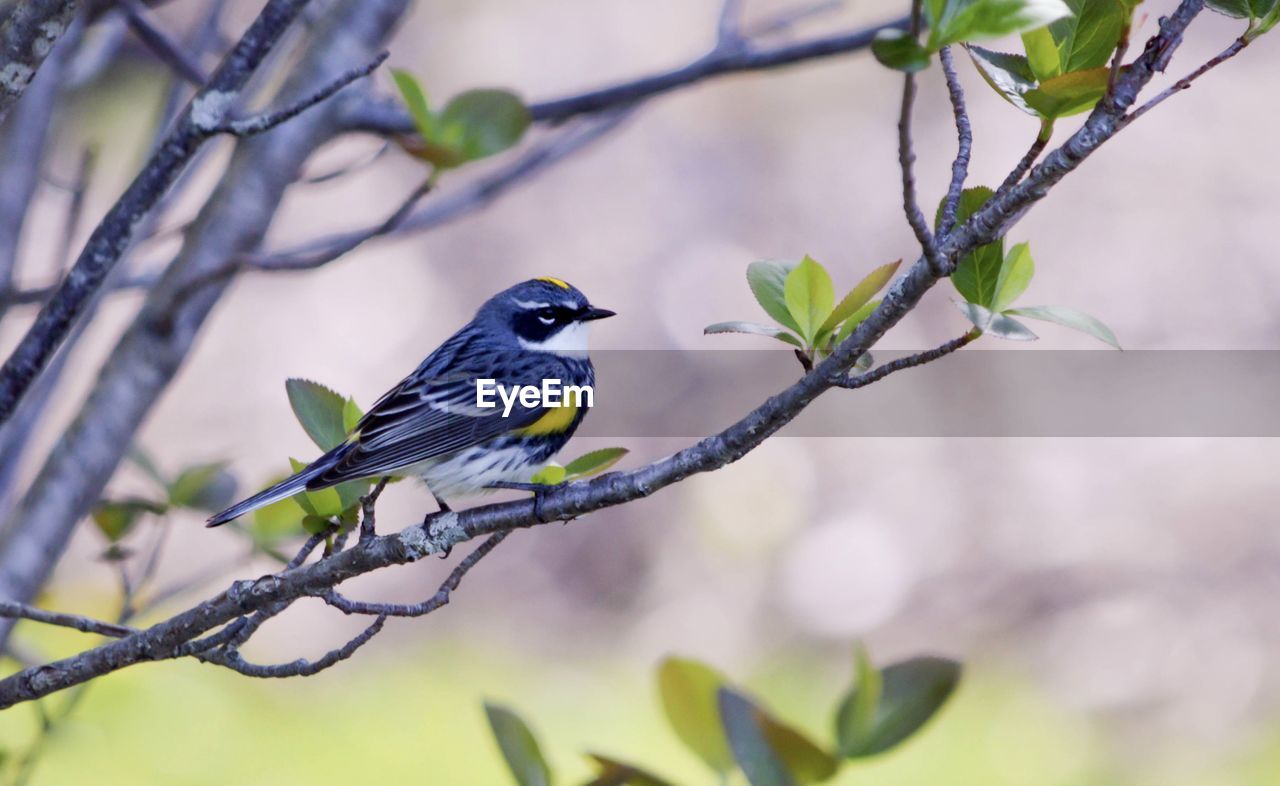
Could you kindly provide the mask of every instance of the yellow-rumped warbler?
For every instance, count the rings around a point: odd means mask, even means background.
[[[559,380],[563,386],[594,386],[594,369],[587,355],[589,322],[614,315],[612,311],[593,307],[580,291],[561,280],[549,277],[526,281],[497,294],[480,307],[473,320],[431,353],[413,373],[379,399],[358,423],[346,441],[289,478],[209,518],[208,527],[223,524],[250,511],[307,490],[323,489],[348,480],[392,475],[421,477],[443,508],[445,497],[475,492],[497,484],[524,482],[566,444],[587,413],[581,396],[560,406],[529,405],[530,396],[488,407],[479,406],[478,379],[512,391],[528,386],[542,388],[546,380]]]

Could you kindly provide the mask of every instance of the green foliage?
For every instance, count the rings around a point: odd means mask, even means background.
[[[549,786],[551,781],[550,772],[534,736],[522,719],[511,710],[501,706],[486,702],[485,711],[490,727],[517,786]]]
[[[313,442],[323,451],[329,451],[343,443],[347,436],[345,412],[348,401],[334,391],[318,383],[303,379],[291,378],[286,381],[286,391],[290,405],[297,419]]]
[[[234,477],[227,471],[225,462],[216,462],[190,467],[181,472],[168,487],[169,505],[214,513],[226,507],[234,497],[237,485]]]
[[[1130,25],[1134,9],[1140,0],[1066,0],[1070,13],[1047,24],[1022,32],[1025,55],[996,52],[975,46],[968,47],[972,60],[987,83],[1015,107],[1042,120],[1042,136],[1047,137],[1054,120],[1090,110],[1106,92],[1110,75],[1109,63],[1125,31]]]
[[[234,477],[226,470],[224,461],[187,466],[174,477],[168,476],[145,451],[135,446],[128,453],[129,460],[142,471],[155,487],[155,496],[136,496],[122,500],[102,499],[91,509],[90,516],[99,530],[111,544],[116,544],[132,531],[145,514],[161,516],[178,507],[207,513],[222,509],[234,497],[237,485]]]
[[[553,462],[549,463],[533,475],[531,482],[546,485],[553,485],[599,474],[610,468],[629,453],[628,449],[620,447],[611,447],[594,450],[582,455],[563,466]]]
[[[1012,308],[1014,303],[1026,290],[1034,276],[1035,266],[1028,243],[1018,243],[1006,253],[1002,238],[974,250],[961,259],[951,278],[954,288],[965,300],[955,304],[971,323],[984,333],[1010,340],[1037,340],[1037,335],[1014,317],[1019,316],[1051,322],[1085,332],[1119,349],[1119,344],[1111,330],[1095,318],[1071,308],[1055,306]],[[990,188],[976,187],[963,191],[957,210],[957,225],[962,224],[994,195]],[[940,202],[938,210],[939,222],[943,206]]]
[[[961,677],[961,666],[958,662],[936,657],[918,657],[892,665],[880,672],[875,669],[860,650],[857,665],[858,681],[841,702],[836,718],[836,729],[839,752],[846,758],[862,758],[885,752],[912,736],[939,711],[953,693]]]
[[[812,365],[833,352],[875,309],[879,302],[871,298],[890,283],[902,260],[875,268],[856,285],[837,304],[831,277],[822,265],[807,255],[798,263],[782,261],[760,261],[751,263],[747,270],[748,283],[757,301],[778,326],[743,321],[721,322],[706,326],[703,334],[736,333],[763,335],[793,346],[807,365]],[[859,365],[870,365],[869,354],[859,359]]]
[[[467,91],[454,97],[437,113],[430,108],[425,92],[415,77],[403,70],[393,70],[393,78],[414,121],[420,139],[407,146],[410,151],[440,170],[448,169],[501,152],[517,145],[532,121],[529,110],[517,95],[509,91],[494,89],[483,89]]]
[[[1072,9],[1061,0],[926,0],[923,4],[924,19],[927,35],[923,44],[908,33],[900,30],[885,30],[878,33],[872,44],[872,51],[879,62],[893,69],[910,73],[926,68],[932,55],[945,46],[957,43],[985,40],[1044,26],[1070,16]]]
[[[167,512],[167,506],[144,499],[132,498],[118,501],[100,501],[91,512],[91,517],[95,524],[110,543],[116,543],[131,531],[141,518],[143,514],[150,513],[159,515]]]
[[[912,736],[942,708],[960,678],[960,664],[939,658],[918,658],[891,665],[882,672],[874,667],[863,649],[858,648],[856,685],[841,698],[837,711],[835,745],[823,746],[773,716],[762,704],[727,682],[719,672],[702,662],[672,656],[662,660],[657,670],[658,693],[666,718],[679,739],[716,774],[721,784],[730,782],[735,772],[740,772],[751,786],[809,786],[831,780],[843,762],[884,752]],[[485,704],[490,725],[518,786],[549,783],[551,777],[537,742],[526,724],[509,710]],[[671,786],[665,779],[637,766],[597,754],[588,754],[599,772],[586,786]]]

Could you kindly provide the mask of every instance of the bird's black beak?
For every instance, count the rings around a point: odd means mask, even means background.
[[[590,321],[602,319],[615,316],[616,312],[605,309],[590,307],[578,317],[579,321]]]

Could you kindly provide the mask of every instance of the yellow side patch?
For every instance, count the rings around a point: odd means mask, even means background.
[[[565,432],[572,424],[578,412],[578,405],[551,408],[535,422],[520,430],[519,434],[534,436],[559,434]]]
[[[535,280],[549,283],[566,290],[570,290],[570,285],[566,282],[560,279],[552,277],[540,277],[535,279]]]

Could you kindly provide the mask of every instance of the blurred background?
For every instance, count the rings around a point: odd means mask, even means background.
[[[653,667],[668,652],[704,658],[756,693],[793,724],[828,740],[834,702],[851,678],[853,642],[865,641],[877,661],[933,652],[963,659],[968,673],[954,701],[920,738],[872,764],[844,768],[837,784],[1273,784],[1280,769],[1279,539],[1274,510],[1280,442],[1261,438],[788,438],[785,432],[731,467],[572,523],[520,531],[471,574],[448,608],[424,620],[398,621],[352,660],[308,680],[253,681],[193,662],[146,665],[95,682],[44,754],[35,784],[509,783],[480,709],[484,698],[510,704],[531,720],[558,771],[586,778],[585,749],[632,759],[684,784],[713,780],[666,727],[654,692]],[[614,131],[479,211],[428,232],[374,243],[315,273],[241,276],[138,440],[164,469],[226,459],[247,493],[316,451],[289,411],[284,378],[316,379],[369,406],[500,287],[537,275],[562,276],[620,315],[596,328],[593,347],[611,349],[762,347],[762,339],[701,335],[705,324],[757,314],[742,273],[753,259],[816,257],[845,289],[872,267],[916,252],[901,212],[895,129],[902,79],[863,53],[711,81],[652,100]],[[1032,241],[1039,270],[1026,301],[1070,304],[1104,319],[1127,349],[1274,350],[1280,337],[1280,276],[1271,230],[1280,209],[1280,169],[1254,146],[1280,135],[1276,42],[1266,38],[1118,136],[1059,186],[1009,236]],[[718,0],[422,0],[394,39],[390,64],[414,71],[435,98],[477,86],[505,86],[537,101],[679,65],[709,49],[714,37]],[[82,87],[59,123],[52,171],[70,174],[86,142],[104,151],[85,203],[89,225],[114,201],[144,156],[166,73],[141,50]],[[349,177],[292,188],[268,236],[268,249],[381,220],[423,177],[423,167],[395,149]],[[219,570],[188,602],[274,568],[235,531],[205,531],[197,514],[177,513],[140,529],[172,528],[159,574],[165,582]],[[997,185],[1035,137],[1037,123],[1003,101],[960,59],[976,136],[970,183]],[[56,441],[142,297],[129,292],[107,296],[37,437],[36,457]],[[109,616],[120,603],[100,532],[82,526],[40,605]],[[256,637],[247,654],[268,661],[320,655],[360,625],[317,603],[301,602]],[[949,177],[955,130],[938,68],[923,73],[916,119],[922,204],[934,205]],[[52,283],[66,194],[42,187],[20,259],[20,286]],[[967,329],[944,284],[882,342],[886,351],[929,348]],[[432,593],[449,565],[435,562],[380,572],[346,587],[355,597],[417,601]],[[852,28],[899,15],[905,3],[849,2],[800,22],[784,39]],[[1178,52],[1170,74],[1186,73],[1239,35],[1243,23],[1207,13]],[[401,528],[435,507],[418,485],[391,486],[378,511],[382,529]],[[1030,348],[985,339],[970,351],[1094,350],[1090,338],[1046,325]],[[307,168],[319,173],[368,157],[382,144],[371,136],[332,143]],[[22,625],[17,641],[46,656],[72,653],[89,639]],[[22,707],[0,714],[0,739],[13,751],[33,734],[35,713]],[[624,468],[668,454],[688,441],[632,437]],[[199,170],[184,220],[214,184],[226,146]],[[168,4],[156,13],[170,30],[193,25],[197,4]],[[178,241],[161,239],[137,254],[140,272],[169,258]],[[1146,39],[1171,2],[1145,3],[1133,38]],[[240,31],[261,3],[235,0],[226,29]],[[134,467],[123,468],[110,488],[118,495],[146,485]],[[790,1],[750,0],[747,20],[787,8]],[[0,334],[6,352],[25,324],[9,318]],[[568,455],[619,441],[577,439]],[[860,394],[833,392],[853,412]],[[882,384],[910,388],[910,372]]]

